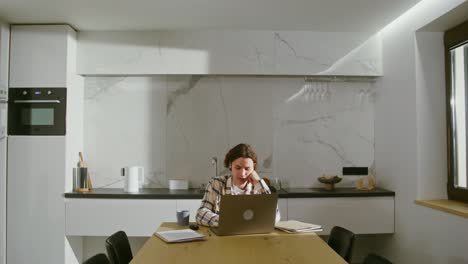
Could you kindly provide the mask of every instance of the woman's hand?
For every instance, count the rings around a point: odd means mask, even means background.
[[[257,184],[261,179],[257,172],[254,169],[249,176],[249,182],[253,185]]]

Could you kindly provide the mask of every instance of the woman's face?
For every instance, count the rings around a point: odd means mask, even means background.
[[[252,159],[250,158],[245,158],[241,157],[234,160],[231,164],[231,172],[234,178],[234,183],[239,186],[244,186],[248,181],[248,177],[252,172],[254,169],[254,163]]]

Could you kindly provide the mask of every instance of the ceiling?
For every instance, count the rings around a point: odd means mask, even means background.
[[[240,30],[302,30],[336,32],[376,32],[421,0],[243,0],[0,0],[0,19],[12,24],[47,23],[66,23],[78,30],[193,30],[197,29]]]
[[[466,2],[461,4],[455,8],[436,19],[419,30],[422,31],[426,31],[443,32],[464,22],[468,20],[468,2]]]

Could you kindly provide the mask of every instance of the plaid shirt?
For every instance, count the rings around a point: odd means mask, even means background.
[[[201,225],[210,226],[218,226],[219,218],[219,208],[221,196],[225,194],[238,194],[236,193],[232,193],[231,189],[234,187],[233,183],[233,179],[231,175],[226,175],[213,178],[208,182],[203,199],[202,200],[201,205],[197,212],[196,219],[197,223]],[[266,183],[262,179],[252,187],[252,183],[248,183],[246,190],[247,190],[246,194],[261,194],[265,193],[269,194],[271,192]],[[277,207],[276,214],[276,223],[280,218],[280,214]]]

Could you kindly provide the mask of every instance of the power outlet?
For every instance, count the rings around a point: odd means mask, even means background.
[[[343,167],[342,172],[342,174],[343,176],[348,175],[355,176],[364,175],[368,175],[368,167]]]

